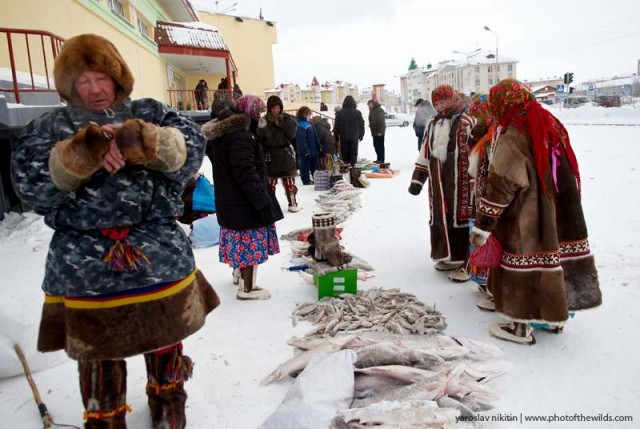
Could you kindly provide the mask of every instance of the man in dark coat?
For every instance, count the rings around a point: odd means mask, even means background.
[[[352,96],[348,95],[343,101],[342,108],[336,113],[334,129],[334,135],[340,146],[342,159],[353,166],[357,163],[358,151],[358,144],[363,138],[365,133],[364,126],[364,120],[361,113],[357,108],[357,104]]]
[[[286,195],[290,212],[296,212],[300,210],[296,198],[298,190],[295,184],[295,177],[297,168],[293,140],[296,136],[298,124],[295,117],[284,112],[282,100],[277,96],[273,95],[267,99],[267,112],[258,123],[257,133],[263,148],[269,183],[273,192],[275,192],[278,179],[281,179]]]
[[[369,117],[368,117],[371,134],[373,138],[373,143],[377,158],[375,162],[381,164],[385,162],[385,148],[384,144],[386,127],[385,118],[385,113],[380,104],[374,100],[369,100],[367,104],[369,110]]]

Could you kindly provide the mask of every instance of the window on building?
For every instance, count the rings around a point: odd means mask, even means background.
[[[513,69],[513,67],[510,63],[508,66],[508,72],[509,72],[511,73]]]
[[[167,65],[167,79],[169,88],[173,88],[175,85],[176,76],[175,76],[173,67],[169,65]]]
[[[496,71],[499,72],[500,72],[500,66],[498,65],[496,65]]]
[[[493,79],[494,78],[490,77],[489,76],[488,81],[489,86],[492,86],[493,84]]]
[[[474,69],[474,70],[477,75],[480,71],[480,67],[479,66],[475,66]]]
[[[151,25],[143,19],[141,19],[138,15],[137,21],[139,33],[150,39],[153,39],[152,28],[151,30]]]
[[[481,80],[477,79],[476,78],[475,83],[476,91],[480,86],[480,81]]]
[[[488,73],[492,73],[492,66],[488,66],[487,69]]]
[[[120,0],[108,0],[108,4],[110,9],[115,13],[121,17],[126,19],[124,3]]]

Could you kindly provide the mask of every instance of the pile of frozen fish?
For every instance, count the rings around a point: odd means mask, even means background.
[[[320,194],[316,201],[320,210],[333,212],[336,218],[336,224],[341,224],[352,214],[362,206],[360,198],[360,191],[345,180],[338,180],[330,190],[324,193]]]
[[[300,374],[311,360],[343,350],[352,350],[356,354],[353,365],[354,377],[354,395],[350,408],[340,410],[332,423],[333,429],[382,428],[401,428],[452,427],[461,416],[469,417],[493,409],[499,395],[487,384],[509,371],[512,365],[502,359],[500,348],[473,339],[446,335],[438,331],[446,325],[441,315],[429,309],[410,295],[393,290],[376,290],[377,298],[367,297],[367,303],[343,296],[298,306],[293,315],[294,322],[307,320],[320,325],[309,336],[289,339],[288,344],[296,348],[296,354],[263,380],[263,384]],[[412,333],[416,320],[433,321],[435,326],[423,329],[423,334]],[[377,308],[372,303],[378,300],[386,310],[378,310],[374,316],[367,317],[366,307]],[[404,329],[403,333],[387,332],[391,320]],[[347,320],[356,316],[360,319]]]
[[[433,333],[444,329],[446,325],[444,317],[433,307],[427,306],[416,298],[413,294],[402,292],[397,289],[389,289],[373,288],[353,294],[341,294],[338,298],[325,297],[315,303],[304,303],[297,306],[292,315],[294,327],[299,321],[311,321],[316,327],[306,335],[326,334],[333,335],[339,331],[352,331],[358,329],[364,329],[401,334],[418,334]]]

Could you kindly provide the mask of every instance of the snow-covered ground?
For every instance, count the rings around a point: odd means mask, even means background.
[[[447,333],[475,338],[503,348],[506,359],[514,363],[511,373],[494,383],[502,398],[496,411],[508,415],[632,415],[634,423],[493,423],[484,427],[632,428],[640,425],[640,374],[638,370],[640,285],[637,274],[640,263],[640,168],[636,167],[640,151],[640,126],[576,125],[583,124],[640,124],[640,109],[592,107],[554,111],[568,126],[583,178],[583,202],[604,299],[603,307],[577,314],[561,336],[538,332],[535,346],[521,346],[491,338],[486,328],[498,318],[474,307],[478,296],[473,283],[453,284],[442,273],[435,271],[429,257],[426,193],[414,198],[407,190],[416,154],[416,139],[411,128],[392,127],[386,132],[387,161],[403,172],[395,179],[370,179],[371,186],[362,192],[363,207],[346,222],[342,239],[346,248],[374,265],[374,277],[358,284],[361,289],[374,287],[399,288],[442,310],[448,321]],[[305,323],[293,328],[289,317],[296,303],[316,300],[316,290],[298,275],[281,269],[290,265],[290,242],[281,241],[281,253],[259,268],[258,283],[272,292],[272,300],[258,302],[237,302],[230,269],[217,261],[217,247],[195,250],[196,261],[222,298],[222,305],[210,315],[204,328],[185,341],[185,350],[196,362],[194,378],[186,384],[189,395],[187,414],[190,428],[256,428],[276,409],[292,382],[291,378],[262,387],[257,383],[293,353],[285,341],[293,335],[303,335],[311,326]],[[10,214],[0,225],[0,379],[0,425],[4,428],[34,428],[42,426],[26,380],[22,375],[11,342],[20,342],[36,372],[34,376],[43,399],[56,420],[81,426],[82,407],[78,387],[76,365],[61,353],[42,355],[34,350],[42,299],[40,287],[50,232],[39,216]],[[128,416],[129,428],[148,428],[144,364],[141,356],[128,359],[128,400],[134,411]],[[296,214],[287,213],[277,227],[280,234],[310,225],[316,192],[310,186],[300,186],[299,200],[304,209]],[[370,135],[360,144],[360,156],[375,159]],[[283,189],[276,190],[282,206],[286,207]],[[202,169],[210,176],[210,163],[206,159]]]

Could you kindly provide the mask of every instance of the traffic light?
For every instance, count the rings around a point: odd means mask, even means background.
[[[572,72],[566,72],[564,75],[564,79],[563,83],[567,85],[572,83],[573,81],[573,77],[574,73]]]

